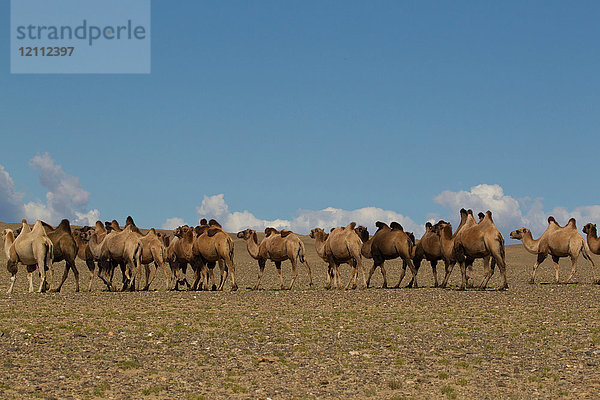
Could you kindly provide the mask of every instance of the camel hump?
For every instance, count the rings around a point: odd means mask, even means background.
[[[279,233],[276,229],[271,227],[267,227],[264,232],[266,236],[267,237],[268,237],[272,234],[277,234]]]
[[[556,223],[556,221],[554,217],[553,216],[549,216],[547,221],[549,222],[547,223],[552,223],[552,222]]]
[[[292,233],[293,233],[292,231],[283,229],[280,233],[283,238],[284,238],[291,234]]]
[[[473,211],[474,210],[470,209],[466,211],[468,212],[467,213],[472,216],[473,216]]]
[[[403,228],[401,224],[395,221],[390,223],[390,227],[392,230],[396,230],[403,231]]]
[[[375,225],[378,229],[379,230],[383,229],[384,228],[388,228],[388,225],[386,223],[379,221],[378,220],[375,224]]]
[[[222,228],[222,227],[215,219],[211,219],[208,223],[209,226],[217,227]]]
[[[56,229],[57,230],[65,231],[70,233],[71,232],[71,228],[70,223],[68,219],[62,219],[60,223]]]
[[[199,223],[201,224],[199,225],[207,225],[208,223],[206,218],[202,218]]]
[[[105,229],[105,225],[100,221],[98,220],[95,225],[97,227],[95,228],[101,230]]]
[[[489,218],[491,222],[492,221],[493,222],[492,216],[492,212],[489,210],[487,210],[484,216],[485,217]]]
[[[126,220],[126,226],[131,225],[136,226],[132,217],[130,216],[128,216]]]
[[[197,236],[199,236],[203,234],[208,228],[208,225],[206,224],[201,224],[203,225],[196,226],[194,229],[195,232]]]
[[[427,230],[431,229],[433,225],[432,224],[431,222],[426,222],[425,226],[426,230]]]
[[[567,224],[568,225],[572,226],[572,227],[576,228],[576,222],[575,218],[570,218]]]
[[[129,227],[131,231],[135,232],[136,233],[142,234],[142,233],[138,227],[134,225],[127,225],[127,227]]]
[[[485,217],[485,214],[482,212],[479,212],[478,215],[478,217],[480,221],[484,219],[483,218]]]
[[[334,230],[337,228],[333,227],[330,229],[330,233],[334,231]]]
[[[355,223],[357,222],[351,222],[351,223],[347,225],[345,229],[347,229],[354,230],[357,224]]]
[[[464,208],[460,208],[462,209],[458,212],[462,215],[464,215],[468,214],[467,210]]]
[[[212,228],[208,228],[206,232],[207,232],[207,236],[212,237],[216,235],[217,233],[221,231],[221,229],[217,227],[210,227]]]
[[[149,231],[149,233],[155,234],[156,235],[157,233],[155,229],[156,228],[151,228]]]

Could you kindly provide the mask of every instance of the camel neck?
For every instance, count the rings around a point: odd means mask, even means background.
[[[258,259],[259,250],[259,246],[256,233],[253,233],[247,240],[246,238],[247,249],[249,253],[254,259]]]
[[[522,238],[522,242],[526,250],[531,253],[536,254],[538,253],[539,247],[539,238],[537,239],[533,239],[531,232],[526,232]]]

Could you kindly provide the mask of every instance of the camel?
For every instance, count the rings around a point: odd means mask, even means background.
[[[194,256],[199,264],[196,271],[195,281],[192,287],[197,289],[202,274],[205,278],[203,284],[204,289],[208,289],[208,279],[209,275],[214,280],[212,271],[216,262],[219,262],[221,273],[221,279],[219,285],[216,290],[222,291],[229,271],[231,273],[232,285],[232,292],[238,289],[235,279],[235,265],[233,260],[234,248],[234,244],[231,238],[216,221],[211,219],[207,224],[205,220],[201,220],[201,225],[195,228],[196,236],[193,244],[192,251]]]
[[[2,238],[4,241],[4,249],[7,260],[7,269],[11,274],[11,283],[8,290],[8,294],[12,293],[16,279],[16,275],[18,271],[18,263],[24,264],[27,268],[29,284],[29,292],[34,292],[33,281],[33,272],[37,266],[39,270],[41,280],[38,292],[44,292],[49,285],[46,279],[46,269],[50,270],[50,283],[51,285],[53,274],[53,245],[51,240],[46,234],[41,221],[37,220],[32,230],[25,219],[23,218],[21,232],[17,238],[15,239],[13,230],[7,229],[3,231]]]
[[[502,283],[498,290],[504,290],[508,288],[506,277],[506,269],[504,245],[504,240],[501,234],[495,225],[492,218],[492,213],[488,210],[482,220],[478,224],[474,219],[472,211],[469,209],[467,218],[461,228],[453,237],[448,237],[452,227],[448,225],[444,226],[440,236],[442,247],[446,247],[445,245],[452,244],[452,258],[461,266],[462,281],[459,290],[466,290],[468,280],[467,273],[467,268],[472,266],[475,259],[480,258],[485,258],[489,256],[492,258],[491,263],[483,262],[486,269],[485,275],[479,287],[480,290],[484,290],[494,272],[494,268],[497,263],[500,271]],[[448,283],[446,277],[444,283]]]
[[[589,223],[584,226],[583,231],[587,236],[587,243],[589,248],[592,253],[596,254],[600,254],[600,238],[598,238],[597,233],[596,224]]]
[[[413,276],[411,281],[414,288],[418,287],[416,276],[417,272],[413,263],[414,234],[412,237],[404,231],[402,226],[396,222],[392,222],[389,226],[381,221],[376,222],[377,231],[374,235],[370,244],[371,250],[371,256],[373,259],[373,265],[370,270],[366,282],[366,287],[369,287],[371,277],[377,267],[381,267],[381,271],[383,276],[383,287],[387,288],[387,279],[384,264],[385,260],[391,260],[399,257],[403,260],[403,265],[400,278],[395,288],[399,287],[405,275],[407,264],[411,271]]]
[[[559,266],[558,262],[561,257],[570,257],[572,264],[571,273],[566,283],[571,282],[576,272],[576,266],[577,260],[580,254],[591,263],[595,283],[597,282],[594,263],[589,255],[586,243],[582,236],[578,233],[575,219],[571,218],[565,227],[561,227],[551,215],[548,219],[548,226],[544,233],[537,239],[533,239],[530,229],[522,227],[510,233],[510,237],[513,239],[521,240],[526,250],[531,253],[537,255],[537,260],[533,267],[529,283],[534,284],[536,272],[539,266],[547,257],[550,253],[554,264],[555,272],[555,283],[559,284]],[[587,224],[584,230],[588,235],[588,241],[590,238],[591,228]]]
[[[272,260],[275,264],[279,277],[281,285],[281,289],[285,289],[284,283],[281,270],[281,263],[286,260],[290,260],[292,266],[293,276],[288,289],[291,289],[298,275],[297,268],[298,261],[302,262],[306,267],[309,279],[309,285],[312,286],[312,278],[310,266],[305,258],[305,249],[303,243],[297,235],[287,229],[280,232],[273,228],[269,227],[265,229],[265,237],[259,244],[257,239],[256,230],[248,229],[237,233],[237,237],[245,240],[247,245],[247,249],[251,257],[257,260],[259,265],[259,271],[258,280],[254,288],[256,291],[259,287],[267,260]]]
[[[154,279],[159,266],[162,270],[165,277],[165,286],[167,291],[170,286],[170,276],[167,270],[166,264],[167,252],[162,240],[158,236],[154,228],[151,229],[144,235],[135,224],[132,217],[127,216],[125,228],[129,227],[138,237],[142,245],[141,263],[145,268],[145,272],[146,284],[142,290],[147,291]],[[154,263],[154,268],[150,271],[150,263]],[[112,226],[117,222],[113,221]]]
[[[73,237],[77,245],[78,250],[77,257],[85,262],[88,268],[89,272],[88,292],[91,292],[93,283],[93,279],[95,274],[96,268],[96,262],[92,253],[89,247],[89,237],[93,234],[94,228],[87,226],[77,229],[73,229]]]
[[[96,232],[91,238],[89,242],[89,247],[94,257],[106,265],[109,264],[111,273],[110,277],[112,282],[112,275],[116,264],[120,265],[123,272],[123,286],[122,291],[127,289],[131,290],[135,290],[135,279],[139,271],[142,253],[142,244],[137,233],[133,232],[130,225],[121,231],[114,230],[107,234],[101,242],[98,241],[99,234],[106,233],[106,229],[99,220],[96,223]],[[112,283],[101,277],[111,291],[113,290]]]
[[[355,221],[344,227],[333,228],[329,234],[325,234],[321,228],[316,228],[311,231],[310,237],[317,239],[315,244],[319,255],[324,261],[328,263],[328,279],[326,288],[330,288],[333,280],[333,285],[341,289],[341,279],[339,271],[339,264],[347,263],[353,267],[353,271],[352,276],[345,287],[345,289],[349,289],[351,282],[353,289],[357,287],[358,267],[363,271],[363,280],[366,287],[366,272],[362,263],[362,256],[361,252],[364,242],[368,240],[368,232],[365,228],[361,226],[357,228]]]
[[[434,288],[439,286],[437,274],[437,265],[438,261],[444,261],[446,269],[448,269],[448,261],[443,257],[439,236],[432,230],[433,226],[429,221],[425,225],[425,233],[416,244],[415,249],[415,253],[413,259],[417,272],[419,270],[422,260],[425,259],[430,263],[434,280]]]
[[[72,270],[74,274],[76,285],[76,292],[80,292],[79,277],[79,272],[74,261],[77,257],[78,247],[72,233],[70,224],[67,219],[63,219],[55,229],[50,225],[42,221],[42,225],[47,235],[53,244],[53,263],[65,261],[65,270],[61,281],[57,287],[49,290],[52,292],[60,292],[61,289],[68,276],[69,270]]]
[[[189,226],[185,225],[174,230],[174,237],[171,241],[167,249],[167,259],[171,268],[174,284],[170,285],[170,290],[178,290],[179,284],[184,283],[189,289],[191,286],[185,278],[188,263],[195,269],[195,259],[193,254],[194,232]]]

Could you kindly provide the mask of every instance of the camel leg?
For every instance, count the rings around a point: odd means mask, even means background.
[[[46,259],[45,255],[41,254],[43,252],[39,251],[38,250],[36,259],[39,261],[37,261],[37,265],[39,270],[40,278],[41,282],[39,287],[38,292],[41,293],[46,291]]]
[[[145,291],[149,290],[150,285],[151,285],[155,278],[159,268],[159,266],[156,261],[153,262],[153,266],[152,270],[149,263],[145,265],[146,279],[146,284],[144,288]]]
[[[266,264],[266,260],[261,258],[258,260],[259,268],[258,279],[253,289],[256,290],[258,290],[260,285]]]
[[[336,277],[338,289],[341,290],[342,288],[342,284],[341,275],[339,271],[339,264],[335,263],[334,265],[334,269]]]
[[[356,289],[357,285],[356,282],[358,274],[358,267],[356,261],[357,260],[352,259],[349,263],[353,269],[352,274],[347,284],[344,289],[346,290],[350,288],[351,282],[352,284],[352,289]]]
[[[432,269],[432,273],[434,281],[434,287],[438,288],[437,287],[439,286],[437,274],[437,260],[435,260],[430,262]]]
[[[555,284],[558,284],[559,282],[559,260],[560,258],[556,256],[552,256],[552,258],[555,270]]]
[[[377,266],[375,260],[374,262],[371,268],[370,268],[366,282],[366,286],[368,289],[370,285],[370,281],[375,270]]]
[[[568,283],[572,282],[572,280],[576,272],[576,266],[578,257],[574,256],[571,256],[572,267],[570,276],[569,277],[566,282]]]
[[[362,272],[363,280],[363,282],[365,286],[365,288],[367,288],[366,281],[366,272],[363,262],[362,264],[362,259],[360,255],[359,255],[357,259],[356,258],[358,266]],[[358,276],[358,271],[357,274]]]
[[[165,262],[163,261],[165,260],[161,260],[160,263],[159,263],[164,275],[165,279],[165,290],[169,290],[170,284],[170,276]]]
[[[495,262],[498,266],[501,276],[501,282],[502,280],[501,286],[497,289],[500,290],[505,290],[509,287],[507,282],[506,271],[506,263],[504,259],[503,254],[498,254],[500,255],[494,255],[494,257],[492,261],[492,264],[495,260]],[[493,272],[493,263],[492,265],[492,274]]]
[[[423,259],[414,259],[413,262],[417,271],[418,272],[420,268],[422,260]],[[413,286],[413,279],[412,277],[407,287],[412,288]]]
[[[403,263],[402,265],[400,277],[398,283],[393,287],[395,288],[399,288],[402,281],[405,275],[407,263],[403,259]]]
[[[10,260],[7,261],[7,266],[6,266],[8,271],[11,275],[10,280],[10,284],[9,288],[7,292],[8,294],[12,293],[16,279],[16,275],[18,271],[18,265],[17,263]]]
[[[86,265],[88,266],[89,274],[88,292],[90,292],[92,291],[92,287],[95,274],[95,265],[94,261],[90,260],[86,260]]]
[[[29,293],[33,293],[34,292],[33,277],[33,271],[36,269],[34,268],[30,270],[30,267],[32,266],[27,266],[28,277],[29,289],[28,288]]]
[[[407,263],[409,268],[410,268],[412,275],[413,275],[411,280],[412,286],[410,286],[408,287],[418,288],[417,278],[418,270],[415,266],[412,260],[412,259],[409,258],[404,262]]]
[[[280,286],[281,290],[285,290],[285,287],[282,274],[281,265],[281,261],[276,261],[275,263],[276,269],[278,273],[280,282]]]
[[[381,264],[380,267],[380,271],[382,275],[383,281],[382,289],[383,288],[387,288],[387,275],[386,270],[384,264]]]
[[[460,291],[466,290],[467,277],[466,270],[467,269],[466,267],[465,260],[459,262],[461,273],[462,278],[461,280],[461,284],[459,288]]]
[[[69,271],[70,267],[68,262],[65,259],[65,268],[61,281],[56,288],[52,289],[51,292],[60,292],[61,289],[68,276]]]
[[[232,257],[226,260],[226,266],[227,268],[230,272],[232,284],[231,289],[231,291],[235,291],[238,290],[238,286],[236,282],[235,275],[235,271],[236,267]],[[224,280],[223,285],[224,286],[225,285],[225,281]]]
[[[198,287],[200,283],[202,273],[201,269],[205,268],[205,265],[198,265],[194,267],[193,266],[194,276],[194,280],[192,285],[191,290],[195,291],[199,289]]]
[[[446,287],[450,276],[452,272],[455,265],[455,262],[448,263],[450,262],[445,261],[445,275],[443,280],[440,286],[441,288],[445,288]]]
[[[540,264],[546,259],[547,255],[546,253],[539,253],[537,256],[536,262],[533,267],[532,272],[532,274],[529,282],[530,284],[534,284],[537,270]],[[558,277],[556,281],[557,283],[558,281]]]
[[[302,261],[306,268],[309,279],[309,287],[312,287],[313,285],[312,277],[311,268],[307,260],[303,256],[303,261]]]
[[[333,268],[331,264],[328,264],[327,277],[327,282],[325,286],[323,287],[326,289],[330,289],[332,284],[333,276]]]
[[[298,275],[297,266],[297,259],[291,256],[290,261],[292,265],[292,279],[289,286],[288,290],[291,290],[293,286]]]
[[[490,279],[493,275],[496,263],[495,258],[490,259],[492,260],[488,259],[484,259],[485,274],[479,287],[479,290],[484,290],[487,286],[488,283]]]

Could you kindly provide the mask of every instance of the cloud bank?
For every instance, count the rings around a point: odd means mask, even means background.
[[[69,219],[74,225],[93,225],[100,216],[98,209],[88,209],[90,193],[82,188],[78,177],[65,173],[60,165],[57,165],[48,153],[34,156],[29,163],[30,167],[39,171],[39,183],[48,190],[45,203],[39,200],[22,203],[23,195],[15,190],[14,182],[4,167],[0,165],[0,214],[0,218],[4,221],[19,221],[24,217],[30,222],[38,219],[56,225],[64,218]]]

